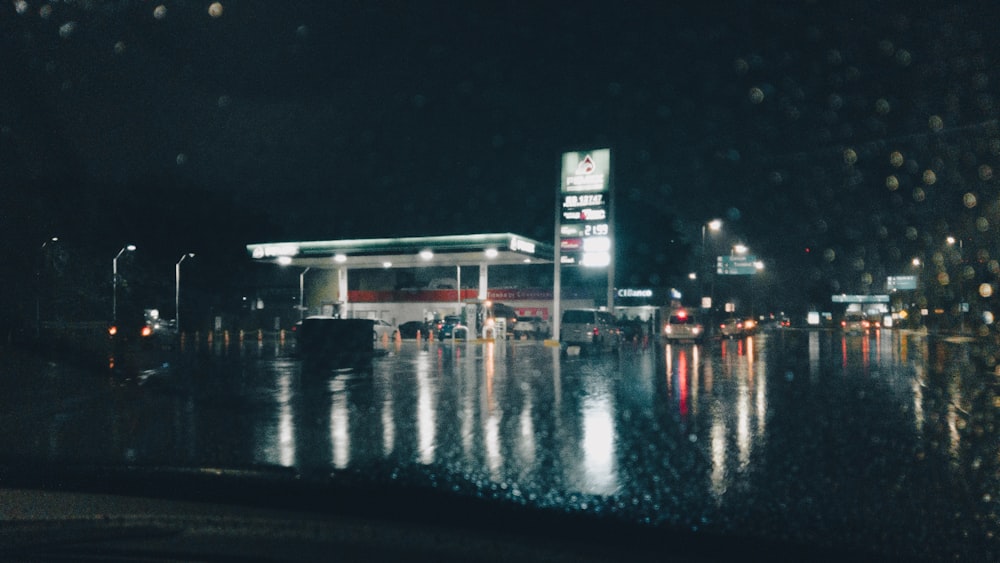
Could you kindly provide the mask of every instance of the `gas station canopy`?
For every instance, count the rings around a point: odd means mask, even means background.
[[[417,237],[359,239],[343,240],[258,243],[246,245],[247,250],[254,262],[328,269],[414,268],[435,266],[516,265],[553,263],[554,253],[552,246],[521,236],[508,233]]]

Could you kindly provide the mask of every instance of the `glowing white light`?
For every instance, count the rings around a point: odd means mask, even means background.
[[[419,254],[420,258],[424,260],[428,260],[432,259],[434,255],[432,251],[428,250],[422,250]]]
[[[498,255],[498,250],[494,248],[490,248],[485,250],[485,253],[486,257],[491,258],[496,258]]]
[[[382,264],[384,268],[391,268],[392,266],[392,262],[386,261],[387,262],[383,262]]]
[[[581,259],[581,264],[586,267],[605,267],[609,265],[611,260],[610,252],[584,252]]]
[[[343,263],[347,261],[347,256],[343,254],[336,254],[334,257],[334,261],[338,263]]]
[[[289,243],[291,244],[281,244],[258,246],[254,247],[252,254],[254,259],[258,259],[272,257],[278,257],[282,256],[289,257],[298,254],[299,250],[298,245]]]
[[[277,263],[280,265],[290,265],[292,262],[292,258],[289,256],[281,256],[277,257]]]
[[[611,241],[609,237],[589,237],[583,239],[583,250],[586,252],[608,252],[611,247]]]

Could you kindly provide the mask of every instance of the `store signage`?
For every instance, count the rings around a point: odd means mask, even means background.
[[[512,237],[510,245],[511,250],[533,254],[535,253],[535,243],[516,237]]]
[[[610,264],[613,245],[610,224],[610,149],[599,149],[588,151],[563,153],[562,180],[560,188],[561,206],[559,217],[560,263],[599,267],[605,267]]]
[[[653,297],[653,289],[647,289],[621,288],[617,290],[617,296],[623,298],[649,298]]]
[[[262,245],[254,247],[252,251],[252,255],[254,259],[270,258],[283,256],[288,257],[297,255],[299,252],[299,246],[296,244],[275,244],[273,245]]]

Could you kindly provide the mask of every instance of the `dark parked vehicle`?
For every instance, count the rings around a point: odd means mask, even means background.
[[[492,318],[495,320],[504,319],[506,328],[505,328],[507,337],[511,337],[515,335],[515,331],[516,327],[519,322],[519,318],[516,313],[515,309],[507,305],[500,303],[494,303],[491,308]]]
[[[374,343],[372,337],[375,322],[370,319],[344,319],[316,316],[306,318],[297,332],[298,351],[303,360],[311,364],[335,367],[357,367],[369,365],[374,356]]]
[[[461,317],[457,315],[449,315],[445,316],[437,334],[437,339],[442,340],[448,338],[452,338],[454,333],[454,329],[459,326],[462,326]],[[467,337],[469,335],[463,335]]]
[[[423,321],[409,321],[403,323],[398,326],[397,330],[401,338],[406,339],[412,339],[417,337],[418,331],[422,338],[427,338],[435,328],[435,324]]]

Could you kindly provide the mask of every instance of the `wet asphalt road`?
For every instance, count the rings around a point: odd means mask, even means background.
[[[977,366],[978,345],[891,330],[869,337],[822,331],[786,331],[696,345],[632,344],[616,354],[565,357],[538,342],[503,342],[484,344],[390,343],[368,371],[305,370],[290,341],[187,343],[183,352],[142,365],[95,371],[8,352],[0,369],[0,444],[6,456],[59,461],[223,467],[266,465],[360,473],[513,502],[572,511],[599,511],[635,521],[729,534],[750,535],[935,560],[995,561],[1000,555],[1000,432],[997,376]]]

